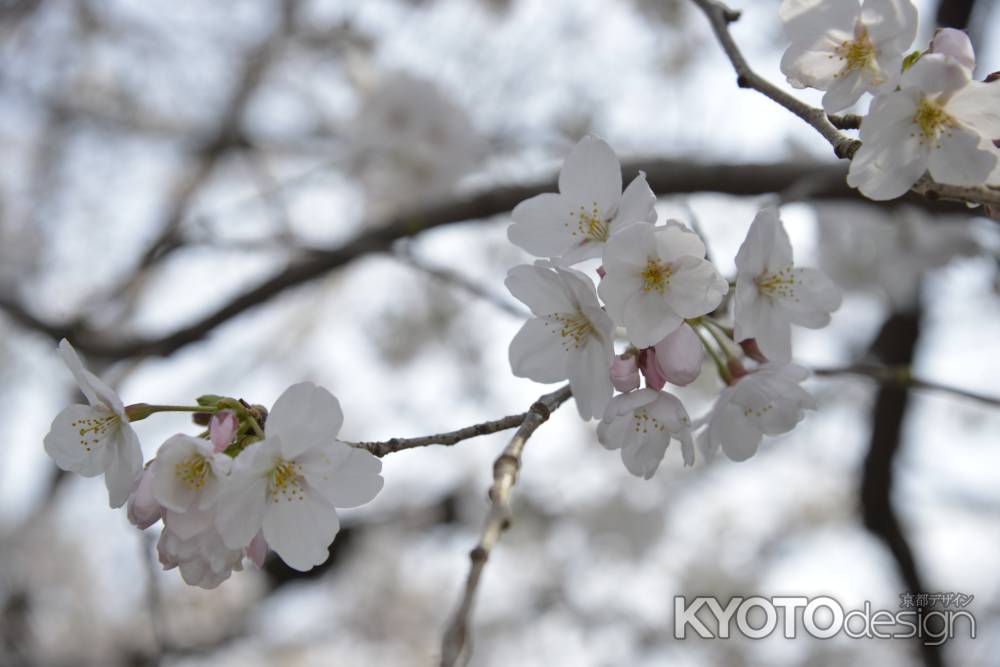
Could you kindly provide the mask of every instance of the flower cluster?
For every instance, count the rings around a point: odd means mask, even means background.
[[[917,33],[917,9],[910,0],[856,0],[783,0],[779,12],[791,42],[781,62],[782,69],[792,86],[824,90],[823,109],[832,114],[854,105],[866,92],[874,95],[860,128],[861,147],[852,159],[847,182],[873,200],[895,199],[910,190],[926,172],[938,183],[959,186],[1000,185],[1000,84],[989,76],[986,82],[974,80],[975,55],[967,34],[953,29],[939,30],[926,50],[906,54]]]
[[[533,314],[510,343],[510,364],[515,375],[546,383],[568,380],[582,419],[600,418],[598,439],[607,449],[618,449],[629,472],[649,479],[656,471],[672,438],[679,441],[685,464],[694,464],[694,430],[704,426],[699,442],[708,456],[720,447],[732,460],[743,460],[755,452],[763,436],[789,432],[815,403],[800,385],[808,373],[791,362],[791,325],[823,328],[840,304],[840,292],[816,269],[795,267],[789,238],[775,209],[765,209],[757,215],[737,256],[731,322],[727,322],[730,284],[706,257],[706,245],[698,235],[677,219],[656,225],[655,196],[641,172],[622,192],[621,166],[613,150],[605,141],[588,135],[568,155],[559,174],[559,193],[545,193],[524,201],[513,210],[509,240],[539,258],[534,264],[512,267],[505,282],[513,295],[528,306]],[[726,384],[712,412],[694,422],[679,399],[663,387],[688,385],[698,377],[707,352]],[[588,275],[571,267],[585,260],[601,258],[598,286]],[[615,355],[616,335],[620,330],[625,349]]]
[[[70,344],[63,339],[58,348],[89,405],[71,405],[56,416],[43,446],[60,468],[86,476],[104,475],[112,508],[127,504],[128,519],[142,530],[161,520],[163,525],[157,547],[159,559],[166,570],[178,567],[186,583],[212,589],[241,568],[245,557],[261,567],[269,548],[291,567],[304,571],[324,562],[340,526],[335,508],[354,507],[371,501],[382,488],[381,461],[368,452],[336,440],[343,418],[337,399],[325,389],[308,382],[292,385],[279,397],[270,411],[235,399],[211,395],[198,398],[196,406],[124,405],[118,395],[84,366]],[[142,450],[130,422],[168,411],[187,411],[208,428],[198,436],[176,434],[161,444],[155,457],[143,467]]]

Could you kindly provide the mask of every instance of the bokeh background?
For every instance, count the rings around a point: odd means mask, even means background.
[[[492,464],[510,433],[391,455],[384,460],[385,491],[370,505],[346,512],[328,564],[303,576],[272,559],[262,572],[249,568],[210,592],[190,587],[155,564],[156,527],[142,534],[109,507],[101,481],[60,474],[41,448],[51,417],[77,396],[54,345],[65,334],[130,402],[185,403],[203,393],[229,394],[269,406],[288,384],[309,379],[333,390],[345,409],[344,439],[357,441],[429,434],[523,411],[547,388],[510,376],[506,347],[524,318],[502,286],[507,268],[530,259],[505,240],[510,208],[525,194],[549,189],[565,152],[588,131],[608,139],[629,166],[649,171],[662,216],[696,220],[722,273],[733,275],[733,258],[757,208],[780,200],[799,264],[822,266],[847,289],[846,302],[825,331],[796,331],[796,356],[811,369],[844,369],[863,362],[907,367],[926,381],[1000,397],[1000,304],[997,275],[1000,228],[975,211],[912,200],[879,207],[860,200],[843,185],[843,169],[819,135],[757,93],[740,90],[701,13],[682,0],[3,0],[0,11],[0,665],[436,665],[442,631],[454,607],[485,512]],[[720,459],[684,470],[673,447],[653,480],[635,479],[568,405],[538,431],[527,447],[514,503],[514,523],[488,564],[476,612],[473,665],[672,666],[996,665],[1000,624],[1000,408],[946,392],[883,387],[869,378],[839,373],[809,381],[821,407],[787,437],[768,439],[755,459],[737,465]],[[973,593],[978,639],[956,639],[937,651],[905,640],[673,640],[674,595],[833,595],[847,607],[898,608],[900,592]],[[968,28],[977,46],[980,77],[1000,67],[1000,9],[990,0],[920,0],[922,45],[938,23]],[[744,0],[734,34],[753,66],[776,82],[784,43],[775,0]],[[159,416],[136,424],[147,458],[172,433],[193,429],[183,416]],[[704,414],[720,387],[710,366],[681,396],[693,415]],[[231,317],[210,318],[235,300],[245,306]]]

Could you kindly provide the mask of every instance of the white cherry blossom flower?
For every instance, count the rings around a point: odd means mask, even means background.
[[[64,339],[59,343],[59,353],[72,374],[89,405],[71,405],[56,416],[44,441],[45,450],[61,469],[89,477],[104,474],[111,507],[116,508],[124,505],[138,484],[142,471],[142,454],[138,439],[131,426],[122,401],[116,392],[85,368],[69,342]]]
[[[862,145],[852,160],[847,183],[875,201],[893,199],[907,192],[926,171],[939,183],[961,186],[974,186],[996,181],[1000,152],[991,142],[1000,136],[1000,84],[971,81],[969,70],[956,60],[943,54],[925,54],[901,77],[900,90],[881,94],[874,98],[860,129]]]
[[[687,412],[679,399],[668,393],[647,388],[633,391],[617,396],[609,403],[604,416],[597,429],[598,439],[604,447],[610,450],[620,449],[622,460],[628,470],[634,475],[650,479],[656,471],[672,438],[679,440],[685,465],[691,466],[694,461],[693,441],[690,429],[691,422]]]
[[[593,283],[587,276],[575,270],[540,262],[535,265],[516,266],[509,271],[505,284],[513,295],[527,305],[536,317],[526,322],[511,342],[508,356],[514,375],[545,383],[569,380],[581,418],[590,419],[601,415],[612,394],[610,371],[612,365],[614,324],[600,306]]]
[[[796,268],[793,264],[792,246],[775,208],[767,208],[757,214],[736,257],[737,275],[735,293],[735,339],[739,342],[753,337],[763,354],[772,361],[787,363],[791,358],[791,324],[810,328],[821,328],[829,324],[830,314],[841,305],[841,293],[825,275],[813,268]]]
[[[561,258],[564,263],[571,265],[586,259],[600,257],[605,244],[613,234],[635,222],[656,222],[655,196],[649,187],[642,171],[622,193],[621,166],[612,148],[604,141],[593,136],[585,136],[572,150],[566,158],[559,174],[559,193],[545,193],[521,202],[512,212],[513,223],[508,229],[508,237],[512,242],[533,255],[544,258]]]
[[[168,439],[158,450],[153,474],[152,493],[160,505],[175,512],[211,509],[223,487],[224,480],[234,460],[226,454],[216,452],[215,446],[208,440],[183,434],[178,434]]]
[[[328,558],[328,548],[339,529],[339,521],[335,507],[354,507],[371,501],[382,488],[381,461],[366,451],[352,447],[336,439],[344,418],[337,399],[326,390],[311,383],[305,382],[290,386],[276,402],[266,420],[265,439],[248,446],[234,460],[232,470],[219,495],[215,509],[215,525],[228,549],[245,549],[261,529],[267,543],[289,566],[304,572]]]
[[[715,310],[728,290],[728,284],[711,263],[705,260],[705,247],[700,238],[677,222],[671,221],[669,225],[659,227],[646,223],[635,224],[612,237],[604,251],[603,266],[606,274],[599,286],[598,291],[614,321],[626,327],[630,341],[640,349],[653,346],[682,325],[684,319],[697,317]]]
[[[768,364],[742,377],[722,391],[709,416],[707,428],[699,435],[699,445],[706,458],[711,458],[720,447],[729,459],[741,462],[755,454],[764,435],[774,436],[791,431],[804,417],[804,409],[816,409],[815,399],[799,384],[809,376],[805,368],[792,364],[780,365]]]
[[[215,526],[212,512],[203,511],[175,512],[167,509],[163,519],[164,526],[157,545],[158,558],[166,571],[178,567],[185,582],[190,585],[211,589],[228,579],[233,571],[241,571],[245,552],[242,548],[234,549],[227,546]]]
[[[809,87],[826,91],[822,105],[828,113],[838,112],[854,104],[866,92],[891,91],[899,77],[904,54],[915,38],[917,27],[917,9],[910,0],[865,0],[863,5],[855,0],[783,0],[778,12],[791,43],[782,58],[781,68],[791,85],[798,88]]]

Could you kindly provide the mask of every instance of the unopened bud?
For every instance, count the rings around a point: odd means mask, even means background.
[[[755,339],[751,338],[743,340],[739,343],[745,354],[752,359],[760,363],[767,363],[768,359],[764,355],[757,344]]]

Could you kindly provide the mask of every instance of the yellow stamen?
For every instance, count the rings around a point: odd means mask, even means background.
[[[551,315],[545,322],[545,326],[549,327],[555,324],[560,327],[557,332],[561,338],[562,344],[567,351],[571,348],[578,349],[586,343],[592,335],[596,337],[597,333],[590,321],[582,311],[578,309],[573,313]]]
[[[78,430],[78,434],[80,438],[79,444],[87,453],[91,453],[93,449],[103,438],[109,431],[117,429],[120,423],[119,417],[116,414],[110,413],[105,415],[90,417],[76,420],[71,423],[71,427]]]
[[[920,142],[929,144],[936,141],[942,130],[953,128],[957,126],[955,120],[936,102],[928,98],[922,98],[913,117],[913,122],[919,130],[921,135]]]
[[[795,295],[795,290],[796,282],[791,265],[775,273],[771,274],[764,272],[757,276],[754,281],[760,294],[773,297],[777,297],[788,298],[798,300]]]
[[[271,470],[268,477],[270,497],[272,501],[278,502],[283,498],[288,501],[304,499],[300,465],[296,462],[283,459],[279,459],[275,466]]]
[[[645,269],[640,273],[643,280],[643,291],[648,292],[654,290],[662,294],[665,288],[670,285],[672,274],[672,265],[662,263],[658,258],[653,259],[648,259]]]
[[[210,465],[207,459],[201,454],[195,453],[185,460],[175,465],[175,475],[190,489],[199,492],[206,482],[210,471]]]
[[[601,217],[597,202],[593,202],[590,211],[581,205],[578,212],[571,212],[569,216],[577,218],[575,229],[571,229],[571,236],[582,236],[581,243],[592,242],[605,243],[609,237],[610,227],[610,220]],[[570,227],[571,223],[565,223],[565,227]]]

